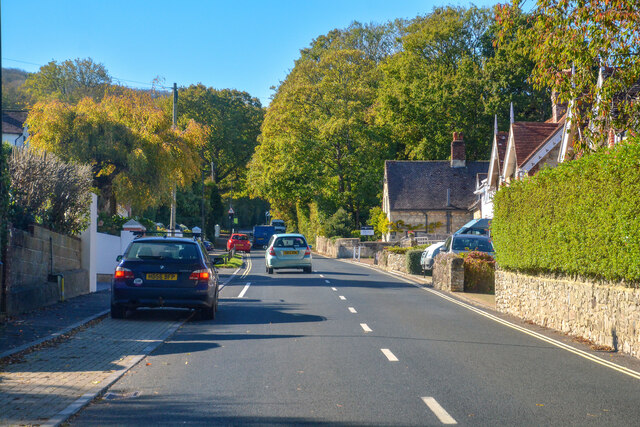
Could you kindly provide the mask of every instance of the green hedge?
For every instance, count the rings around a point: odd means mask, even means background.
[[[422,270],[420,262],[421,257],[423,250],[417,250],[413,249],[406,252],[406,266],[408,274],[422,274]]]
[[[496,250],[496,259],[501,268],[532,273],[554,273],[636,283],[640,280],[640,138],[635,138],[613,148],[594,153],[577,160],[562,163],[556,168],[543,170],[535,176],[499,189],[494,200],[494,218],[492,222],[492,236]]]

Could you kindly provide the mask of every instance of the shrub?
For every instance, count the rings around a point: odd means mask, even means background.
[[[91,168],[87,165],[79,165],[62,161],[52,154],[40,152],[26,148],[13,148],[9,164],[9,169],[11,184],[12,217],[14,224],[24,227],[30,222],[36,222],[60,233],[78,234],[86,228],[91,200],[90,194],[92,179]]]
[[[421,257],[423,250],[418,250],[412,249],[406,252],[406,266],[408,274],[422,274],[422,268],[420,263]]]
[[[464,292],[488,293],[493,294],[495,291],[495,261],[493,257],[486,253],[477,251],[472,251],[464,254]]]
[[[9,193],[10,181],[8,169],[8,157],[10,153],[10,146],[5,143],[0,143],[0,262],[3,252],[4,254],[4,247],[6,243],[6,237],[7,223],[9,212]]]
[[[327,219],[323,227],[324,236],[329,237],[351,237],[351,230],[352,228],[351,219],[348,213],[343,208],[339,208],[331,217]]]
[[[492,222],[492,236],[496,250],[496,259],[501,268],[532,273],[554,273],[636,283],[640,280],[640,156],[640,139],[634,138],[611,149],[599,151],[576,160],[563,163],[556,168],[543,170],[532,178],[514,182],[498,191],[494,200],[494,218]]]
[[[391,247],[386,247],[382,250],[384,250],[391,253],[398,254],[406,254],[409,250],[413,249],[409,247],[403,247],[393,246]]]

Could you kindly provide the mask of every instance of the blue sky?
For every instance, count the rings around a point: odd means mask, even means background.
[[[216,88],[233,88],[247,91],[267,105],[272,92],[270,88],[285,78],[303,48],[315,38],[335,28],[346,28],[352,21],[381,23],[398,18],[410,18],[428,13],[435,6],[450,4],[468,6],[469,1],[403,0],[247,0],[243,1],[193,0],[170,1],[158,0],[2,0],[2,66],[34,71],[49,61],[91,57],[94,61],[103,63],[113,77],[132,87],[148,87],[156,75],[163,78],[168,87],[175,81],[180,87],[200,82]],[[492,6],[496,1],[479,0],[473,3],[479,6]]]

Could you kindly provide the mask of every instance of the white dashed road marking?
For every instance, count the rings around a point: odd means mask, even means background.
[[[356,309],[353,307],[348,307],[348,309],[350,312],[355,314],[356,313],[357,313]]]
[[[360,324],[360,325],[364,331],[365,332],[372,332],[372,330],[367,324],[363,323]]]
[[[324,275],[322,274],[318,275],[322,278],[324,278]]]
[[[342,300],[346,300],[346,297],[345,297],[341,295],[338,297]]]
[[[336,291],[338,290],[334,287],[332,287],[331,289],[332,291]]]
[[[442,406],[432,397],[422,397],[423,402],[428,406],[431,410],[443,424],[457,424],[456,420],[450,416]]]
[[[249,288],[251,284],[251,282],[248,282],[245,286],[240,293],[237,298],[243,298]]]
[[[389,361],[394,362],[395,362],[399,361],[397,357],[388,349],[381,349],[382,353],[386,356]]]

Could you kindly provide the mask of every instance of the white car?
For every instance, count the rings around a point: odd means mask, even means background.
[[[434,260],[436,256],[440,253],[444,246],[446,242],[439,242],[434,244],[433,244],[426,248],[423,252],[421,258],[420,263],[422,267],[423,271],[430,270],[432,269]]]

